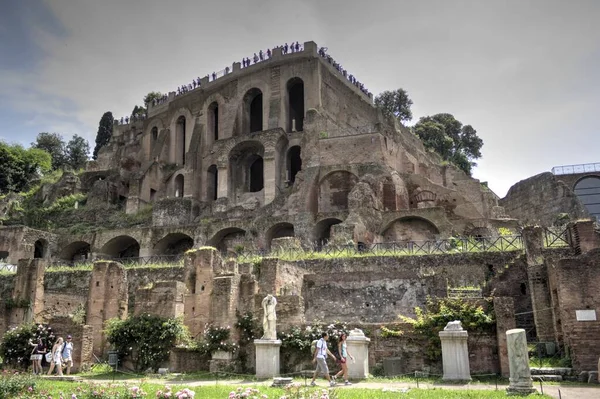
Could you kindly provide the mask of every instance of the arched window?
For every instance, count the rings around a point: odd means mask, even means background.
[[[574,192],[590,214],[598,220],[600,220],[600,178],[593,176],[589,176],[583,178],[577,182],[574,188]]]
[[[287,82],[288,106],[288,132],[303,131],[304,109],[304,86],[303,81],[299,78],[293,78]]]
[[[184,195],[184,179],[183,175],[179,174],[175,179],[175,197],[183,197]]]
[[[180,165],[185,165],[186,136],[186,119],[184,116],[180,116],[177,121],[176,128],[176,135],[175,139],[176,141],[175,145],[176,151],[176,163]]]
[[[263,96],[261,90],[254,88],[249,90],[244,97],[244,119],[243,123],[244,129],[244,133],[249,133],[258,132],[263,130]]]
[[[208,109],[208,128],[209,134],[212,134],[215,142],[219,139],[219,108],[217,102],[212,102]]]
[[[152,145],[154,145],[158,138],[158,129],[157,127],[153,127],[151,131],[151,139]]]
[[[249,170],[249,192],[257,192],[261,191],[264,187],[264,180],[263,171],[264,167],[263,158],[259,156],[255,156],[255,158],[250,161]]]
[[[300,146],[293,146],[288,150],[287,157],[287,178],[290,184],[294,184],[296,175],[302,168],[301,150]]]
[[[207,175],[207,200],[212,201],[216,200],[218,197],[218,169],[216,165],[212,165],[208,168]]]

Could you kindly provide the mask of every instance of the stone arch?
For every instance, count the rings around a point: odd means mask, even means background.
[[[303,131],[303,126],[305,111],[305,107],[304,84],[303,80],[297,77],[289,79],[286,85],[287,93],[287,113],[288,117],[287,124],[287,132]]]
[[[216,141],[219,140],[219,105],[217,101],[213,101],[207,108],[207,131],[210,137],[212,137],[212,141]]]
[[[256,192],[261,191],[264,187],[264,174],[263,165],[264,148],[263,144],[257,141],[244,141],[235,146],[230,152],[229,157],[229,185],[234,193],[251,192]]]
[[[88,260],[90,256],[91,251],[91,247],[90,243],[83,241],[76,241],[69,244],[62,249],[59,255],[60,259],[71,262],[83,262]]]
[[[169,139],[170,145],[170,162],[181,165],[185,165],[185,158],[191,139],[194,127],[195,119],[187,108],[181,108],[175,112],[170,124],[170,135]]]
[[[320,221],[315,225],[313,233],[313,237],[317,248],[321,248],[329,242],[331,238],[331,227],[337,224],[342,223],[342,220],[335,218],[328,218]]]
[[[327,212],[347,210],[348,208],[348,196],[358,181],[358,177],[349,171],[340,170],[338,171],[334,171],[329,173],[321,179],[319,185],[318,206],[319,212]]]
[[[263,130],[263,92],[255,87],[247,91],[243,98],[242,128],[243,134],[258,132]]]
[[[183,174],[178,174],[174,179],[174,197],[183,197],[184,195],[184,178]]]
[[[293,224],[286,222],[281,222],[283,223],[278,223],[274,225],[266,231],[265,239],[267,246],[267,248],[271,249],[271,243],[273,239],[287,237],[295,237],[295,233]]]
[[[153,250],[153,255],[181,255],[194,246],[194,239],[188,235],[183,233],[169,233],[155,244]]]
[[[596,220],[600,221],[600,177],[596,176],[584,176],[575,183],[573,190],[590,215],[596,218]]]
[[[138,241],[134,238],[130,236],[126,235],[121,235],[111,239],[103,245],[100,251],[101,253],[117,259],[128,258],[134,258],[139,257],[140,245]]]
[[[425,241],[434,240],[440,233],[436,225],[427,219],[416,216],[406,216],[394,220],[387,225],[382,232],[382,236],[386,242],[413,241]]]
[[[175,163],[181,165],[185,165],[186,141],[186,137],[188,133],[186,127],[186,119],[184,115],[179,116],[176,122],[175,135],[175,152],[176,150]]]
[[[207,241],[207,245],[217,248],[220,252],[225,253],[229,251],[236,251],[238,246],[243,246],[245,241],[245,237],[246,231],[240,228],[233,227],[229,227],[221,230],[214,234],[212,238]]]
[[[46,258],[48,254],[48,241],[45,239],[41,238],[37,240],[36,240],[34,244],[34,258]]]
[[[213,201],[217,200],[218,196],[218,166],[214,164],[208,167],[207,173],[207,177],[206,182],[207,180],[206,188],[207,186],[206,200]]]
[[[289,148],[287,152],[286,159],[287,180],[290,184],[294,184],[297,173],[301,171],[302,169],[301,146],[296,145]]]

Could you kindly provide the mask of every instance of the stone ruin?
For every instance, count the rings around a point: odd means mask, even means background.
[[[575,316],[576,310],[600,311],[600,298],[569,294],[598,280],[595,254],[598,236],[593,223],[580,221],[596,213],[577,193],[600,173],[542,174],[515,184],[502,200],[485,185],[424,148],[419,139],[397,121],[385,118],[373,104],[372,97],[348,81],[318,51],[315,42],[305,42],[301,51],[285,55],[277,48],[268,60],[244,68],[234,62],[231,72],[180,95],[171,92],[163,102],[148,105],[147,117],[115,125],[111,139],[81,175],[66,172],[58,183],[44,186],[34,195],[45,206],[66,195],[83,194],[87,200],[68,216],[54,221],[54,228],[44,230],[16,224],[0,227],[0,259],[19,267],[0,279],[2,298],[28,298],[33,309],[6,309],[1,331],[24,320],[49,321],[70,316],[78,305],[85,304],[87,325],[73,327],[73,335],[87,342],[80,364],[91,360],[91,353],[105,354],[106,344],[99,332],[105,319],[143,312],[182,317],[196,335],[207,322],[234,324],[236,311],[255,311],[266,293],[278,295],[278,322],[284,328],[318,319],[336,319],[362,325],[395,321],[398,314],[410,315],[430,296],[447,297],[452,287],[481,286],[480,296],[493,296],[500,331],[522,326],[531,339],[569,346],[576,369],[592,370],[598,358],[598,321],[588,320],[584,329]],[[373,251],[373,256],[306,260],[263,258],[258,272],[249,258],[273,254],[327,251],[331,248],[350,248],[356,252]],[[500,334],[478,350],[485,355],[470,367],[507,373],[505,338]],[[401,353],[415,358],[404,366],[418,369],[423,361],[408,343],[398,342],[395,349],[372,337],[371,365]],[[152,216],[136,224],[107,228],[102,224],[113,214],[133,219],[146,212]],[[72,273],[51,270],[53,266],[96,261],[93,271]],[[464,245],[476,245],[477,252],[460,252],[451,237],[465,237]],[[419,249],[408,256],[375,252],[390,245],[400,251]],[[0,200],[0,217],[8,219],[10,196]],[[174,263],[172,268],[144,269],[144,263]],[[511,231],[511,245],[503,246],[500,231]],[[133,270],[122,266],[133,262],[139,266]],[[545,228],[561,223],[560,231]],[[75,229],[83,224],[94,228]],[[173,364],[193,363],[173,360]]]

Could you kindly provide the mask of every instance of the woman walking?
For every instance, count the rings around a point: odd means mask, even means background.
[[[49,370],[47,374],[51,375],[54,368],[56,366],[58,376],[63,376],[62,369],[62,360],[63,338],[59,337],[54,345],[52,349],[52,353],[51,354],[52,358]]]
[[[348,373],[347,358],[349,357],[354,361],[354,357],[348,353],[347,348],[346,337],[347,339],[346,333],[342,332],[339,339],[338,345],[338,349],[339,359],[338,361],[341,366],[341,370],[333,378],[336,379],[340,376],[343,375],[345,381],[345,385],[351,385],[348,379]]]
[[[33,369],[33,375],[37,374],[41,375],[43,373],[42,362],[42,358],[47,351],[46,345],[43,342],[41,337],[37,339],[37,343],[31,343],[33,349],[31,357]]]

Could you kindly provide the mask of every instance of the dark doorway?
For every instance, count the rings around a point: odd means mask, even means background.
[[[288,151],[287,161],[288,169],[288,180],[291,184],[295,182],[295,178],[298,172],[302,169],[301,148],[300,146],[292,146]]]
[[[176,163],[181,165],[185,165],[186,129],[186,120],[184,116],[180,116],[177,122],[176,131]]]
[[[209,107],[209,131],[211,131],[215,142],[219,139],[219,108],[217,102],[213,102]]]
[[[152,189],[150,189],[150,202],[154,202],[156,195],[156,190]]]
[[[43,258],[46,256],[47,246],[47,241],[43,239],[38,239],[34,244],[34,258]]]
[[[319,222],[315,227],[315,235],[314,233],[315,238],[316,250],[320,251],[323,247],[323,246],[327,245],[331,238],[331,230],[332,226],[342,223],[342,221],[334,218],[329,218],[331,219],[326,219]]]
[[[3,260],[4,260],[8,259],[9,255],[9,252],[7,251],[0,251],[0,261]]]
[[[218,195],[218,169],[216,165],[212,165],[208,168],[207,175],[207,199],[213,201],[217,199]]]
[[[264,166],[262,157],[258,157],[250,164],[249,171],[249,192],[258,192],[262,190],[264,186],[264,181],[263,172]]]
[[[297,77],[289,81],[287,85],[289,102],[288,105],[288,132],[301,131],[303,130],[304,109],[304,88],[303,81]]]
[[[179,174],[175,179],[175,197],[183,197],[184,195],[184,179],[183,175]]]
[[[152,145],[156,144],[155,143],[158,138],[158,131],[157,127],[153,127],[151,131]]]
[[[263,129],[263,107],[262,102],[263,98],[262,93],[258,93],[253,99],[250,104],[250,133],[262,131]]]

